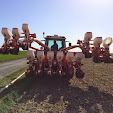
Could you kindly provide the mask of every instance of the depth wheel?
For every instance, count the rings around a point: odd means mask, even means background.
[[[74,75],[74,68],[72,68],[66,71],[66,78],[68,79],[72,79]]]
[[[111,63],[112,62],[111,58],[107,57],[109,58],[104,58],[104,63]]]
[[[80,79],[83,78],[84,78],[84,72],[81,70],[77,70],[76,73],[76,77]]]

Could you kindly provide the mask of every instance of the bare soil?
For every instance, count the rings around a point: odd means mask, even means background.
[[[60,113],[113,113],[113,64],[109,64],[101,63],[100,64],[92,62],[92,59],[83,59],[82,63],[84,64],[82,68],[85,73],[85,77],[84,78],[80,80],[75,77],[75,74],[74,76],[69,82],[64,80],[46,79],[37,79],[33,80],[31,84],[23,94],[21,100],[9,111],[12,113]]]

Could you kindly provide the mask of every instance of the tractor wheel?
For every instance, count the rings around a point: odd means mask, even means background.
[[[93,60],[93,62],[98,63],[102,62],[101,61],[101,58],[99,57],[94,57]]]
[[[84,77],[84,72],[81,70],[76,70],[76,77],[80,79]]]

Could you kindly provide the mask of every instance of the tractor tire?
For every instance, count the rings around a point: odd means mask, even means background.
[[[76,77],[80,79],[84,78],[84,72],[81,70],[77,70],[76,73]]]

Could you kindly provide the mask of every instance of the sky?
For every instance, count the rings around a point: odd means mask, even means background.
[[[43,40],[43,32],[45,32],[45,36],[48,35],[58,35],[65,36],[67,40],[68,41],[72,42],[72,46],[76,44],[78,39],[83,40],[84,38],[84,34],[87,32],[92,32],[93,36],[92,40],[93,39],[100,36],[104,39],[108,37],[112,37],[113,39],[113,0],[0,0],[0,29],[1,31],[2,27],[6,27],[12,30],[12,28],[19,28],[22,33],[22,24],[25,23],[29,24],[31,34],[32,33],[36,33],[38,41],[39,40]],[[0,32],[0,45],[1,47],[4,41],[4,38]],[[110,47],[110,52],[112,52],[113,54],[113,43]],[[38,47],[36,43],[32,44],[36,47]]]

